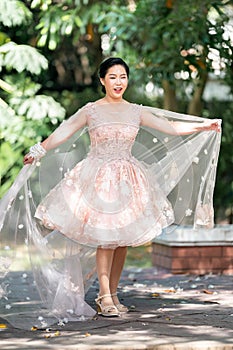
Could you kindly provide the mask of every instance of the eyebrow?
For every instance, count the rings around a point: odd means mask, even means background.
[[[116,76],[118,74],[113,73],[109,73],[109,76]],[[121,76],[127,76],[127,74],[126,73],[122,73],[122,74],[119,75]]]

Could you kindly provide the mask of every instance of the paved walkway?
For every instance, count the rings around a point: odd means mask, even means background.
[[[9,327],[0,331],[0,350],[31,349],[35,350],[46,349],[64,350],[69,349],[92,350],[99,349],[103,350],[144,349],[169,350],[180,349],[185,350],[208,349],[214,350],[227,349],[233,349],[233,276],[208,275],[204,276],[174,275],[159,273],[153,268],[148,269],[129,269],[124,271],[120,286],[120,297],[123,302],[130,307],[130,313],[118,318],[105,318],[100,316],[90,321],[69,323],[64,327],[55,326],[48,331],[23,331]],[[97,285],[93,285],[88,294],[88,301],[93,300],[96,295]]]

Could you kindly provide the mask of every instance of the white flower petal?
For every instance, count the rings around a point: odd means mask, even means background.
[[[192,212],[192,210],[188,208],[185,212],[185,216],[191,216]]]

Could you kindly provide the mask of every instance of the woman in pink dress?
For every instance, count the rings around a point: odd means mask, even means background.
[[[180,121],[169,121],[162,117],[153,115],[150,110],[128,102],[123,97],[128,85],[129,67],[121,58],[109,58],[101,64],[99,74],[105,96],[93,103],[89,103],[67,120],[44,141],[32,147],[30,153],[24,157],[24,164],[30,164],[71,137],[78,130],[87,125],[89,130],[91,145],[88,155],[71,170],[67,172],[62,180],[50,191],[37,208],[35,215],[44,226],[52,230],[57,230],[67,237],[84,245],[96,247],[96,265],[99,284],[99,294],[96,300],[98,312],[104,316],[117,316],[128,311],[127,307],[120,303],[117,294],[117,288],[126,257],[127,247],[141,245],[150,241],[157,235],[161,233],[162,229],[175,221],[173,208],[167,197],[168,191],[163,191],[156,178],[143,163],[139,161],[130,153],[140,127],[147,127],[155,129],[167,135],[180,136],[194,134],[203,131],[220,131],[219,121],[204,119],[195,121],[195,117],[189,123]],[[174,177],[175,184],[178,180]]]
[[[80,321],[94,316],[96,312],[85,300],[85,294],[91,286],[97,269],[99,284],[99,293],[96,299],[98,313],[104,316],[118,316],[128,311],[127,307],[121,304],[117,295],[117,288],[124,264],[128,246],[138,246],[149,242],[166,228],[171,231],[179,224],[192,225],[196,228],[211,228],[214,224],[213,196],[220,143],[220,120],[212,120],[130,103],[123,98],[128,83],[129,68],[121,58],[108,58],[101,64],[99,74],[105,96],[97,101],[88,103],[62,124],[44,141],[33,146],[24,158],[24,166],[9,190],[0,202],[0,315],[16,327],[29,329],[33,326],[45,328],[54,323],[64,324],[69,321]]]

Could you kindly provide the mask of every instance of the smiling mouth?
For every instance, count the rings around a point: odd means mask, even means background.
[[[120,87],[116,88],[114,88],[114,91],[117,92],[121,92],[122,90],[122,88]]]

